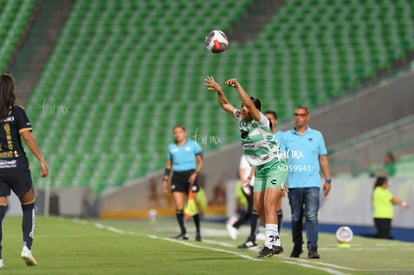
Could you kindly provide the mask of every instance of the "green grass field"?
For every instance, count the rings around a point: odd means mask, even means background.
[[[241,227],[239,239],[233,242],[227,235],[224,224],[203,222],[202,226],[203,242],[195,242],[193,223],[189,222],[188,227],[191,239],[186,241],[172,239],[169,237],[179,232],[174,219],[161,219],[154,223],[144,220],[86,220],[52,217],[37,217],[35,241],[32,250],[38,262],[37,267],[26,267],[19,255],[22,244],[20,217],[6,217],[3,224],[3,257],[5,266],[0,272],[4,274],[63,274],[267,274],[414,274],[414,244],[401,242],[354,237],[350,248],[339,248],[333,234],[320,234],[320,260],[308,260],[305,252],[300,259],[290,259],[291,242],[289,229],[282,230],[282,240],[285,251],[283,255],[275,256],[268,260],[256,260],[258,249],[250,250],[236,249],[237,245],[242,243],[247,236],[248,226]]]

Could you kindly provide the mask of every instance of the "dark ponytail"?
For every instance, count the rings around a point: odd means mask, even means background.
[[[0,76],[0,119],[3,119],[7,117],[9,113],[11,108],[15,106],[15,100],[16,102],[15,93],[15,87],[13,78],[9,75],[7,74],[3,74],[1,75]]]

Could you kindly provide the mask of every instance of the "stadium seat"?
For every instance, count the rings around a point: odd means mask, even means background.
[[[345,94],[348,89],[358,89],[366,79],[374,78],[378,71],[389,68],[394,60],[402,59],[408,50],[414,50],[413,3],[401,0],[393,1],[306,1],[296,0],[288,1],[280,8],[253,42],[243,45],[231,40],[229,50],[221,55],[209,54],[204,47],[204,37],[213,27],[227,30],[246,10],[253,0],[233,1],[212,0],[172,1],[91,0],[75,2],[48,63],[27,105],[27,109],[41,144],[49,158],[59,160],[53,167],[56,178],[51,180],[54,186],[74,185],[91,187],[97,196],[107,188],[118,188],[128,179],[145,176],[165,166],[167,145],[172,141],[172,126],[184,123],[191,137],[197,130],[200,135],[218,138],[224,144],[203,144],[203,149],[207,152],[239,139],[231,119],[218,117],[220,110],[214,97],[204,89],[203,80],[206,75],[213,75],[221,82],[230,77],[237,77],[249,92],[262,99],[264,109],[276,109],[281,122],[291,118],[294,106],[305,104],[313,108]],[[45,100],[51,106],[67,108],[67,114],[50,114],[42,118],[42,104]],[[239,106],[240,99],[235,93],[228,93],[229,100]],[[39,175],[36,171],[34,178],[38,180]]]

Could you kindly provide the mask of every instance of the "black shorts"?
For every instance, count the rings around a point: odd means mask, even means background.
[[[29,169],[25,170],[22,170],[10,172],[0,172],[0,196],[3,197],[11,195],[11,189],[19,198],[23,196],[29,191],[32,186],[32,182],[31,173]]]
[[[172,192],[180,192],[188,194],[190,186],[190,184],[188,181],[190,177],[194,172],[194,170],[190,170],[192,171],[173,172],[173,174],[171,182],[171,188]],[[192,187],[193,192],[198,192],[197,177]]]

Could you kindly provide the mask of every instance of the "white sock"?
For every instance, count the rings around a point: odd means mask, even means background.
[[[266,224],[265,227],[265,242],[264,246],[270,248],[272,248],[274,245],[279,246],[280,246],[280,240],[278,232],[278,225],[276,224]]]
[[[278,226],[279,225],[275,224],[276,230],[276,234],[275,241],[274,245],[277,246],[281,246],[281,242],[280,237],[278,230]]]

